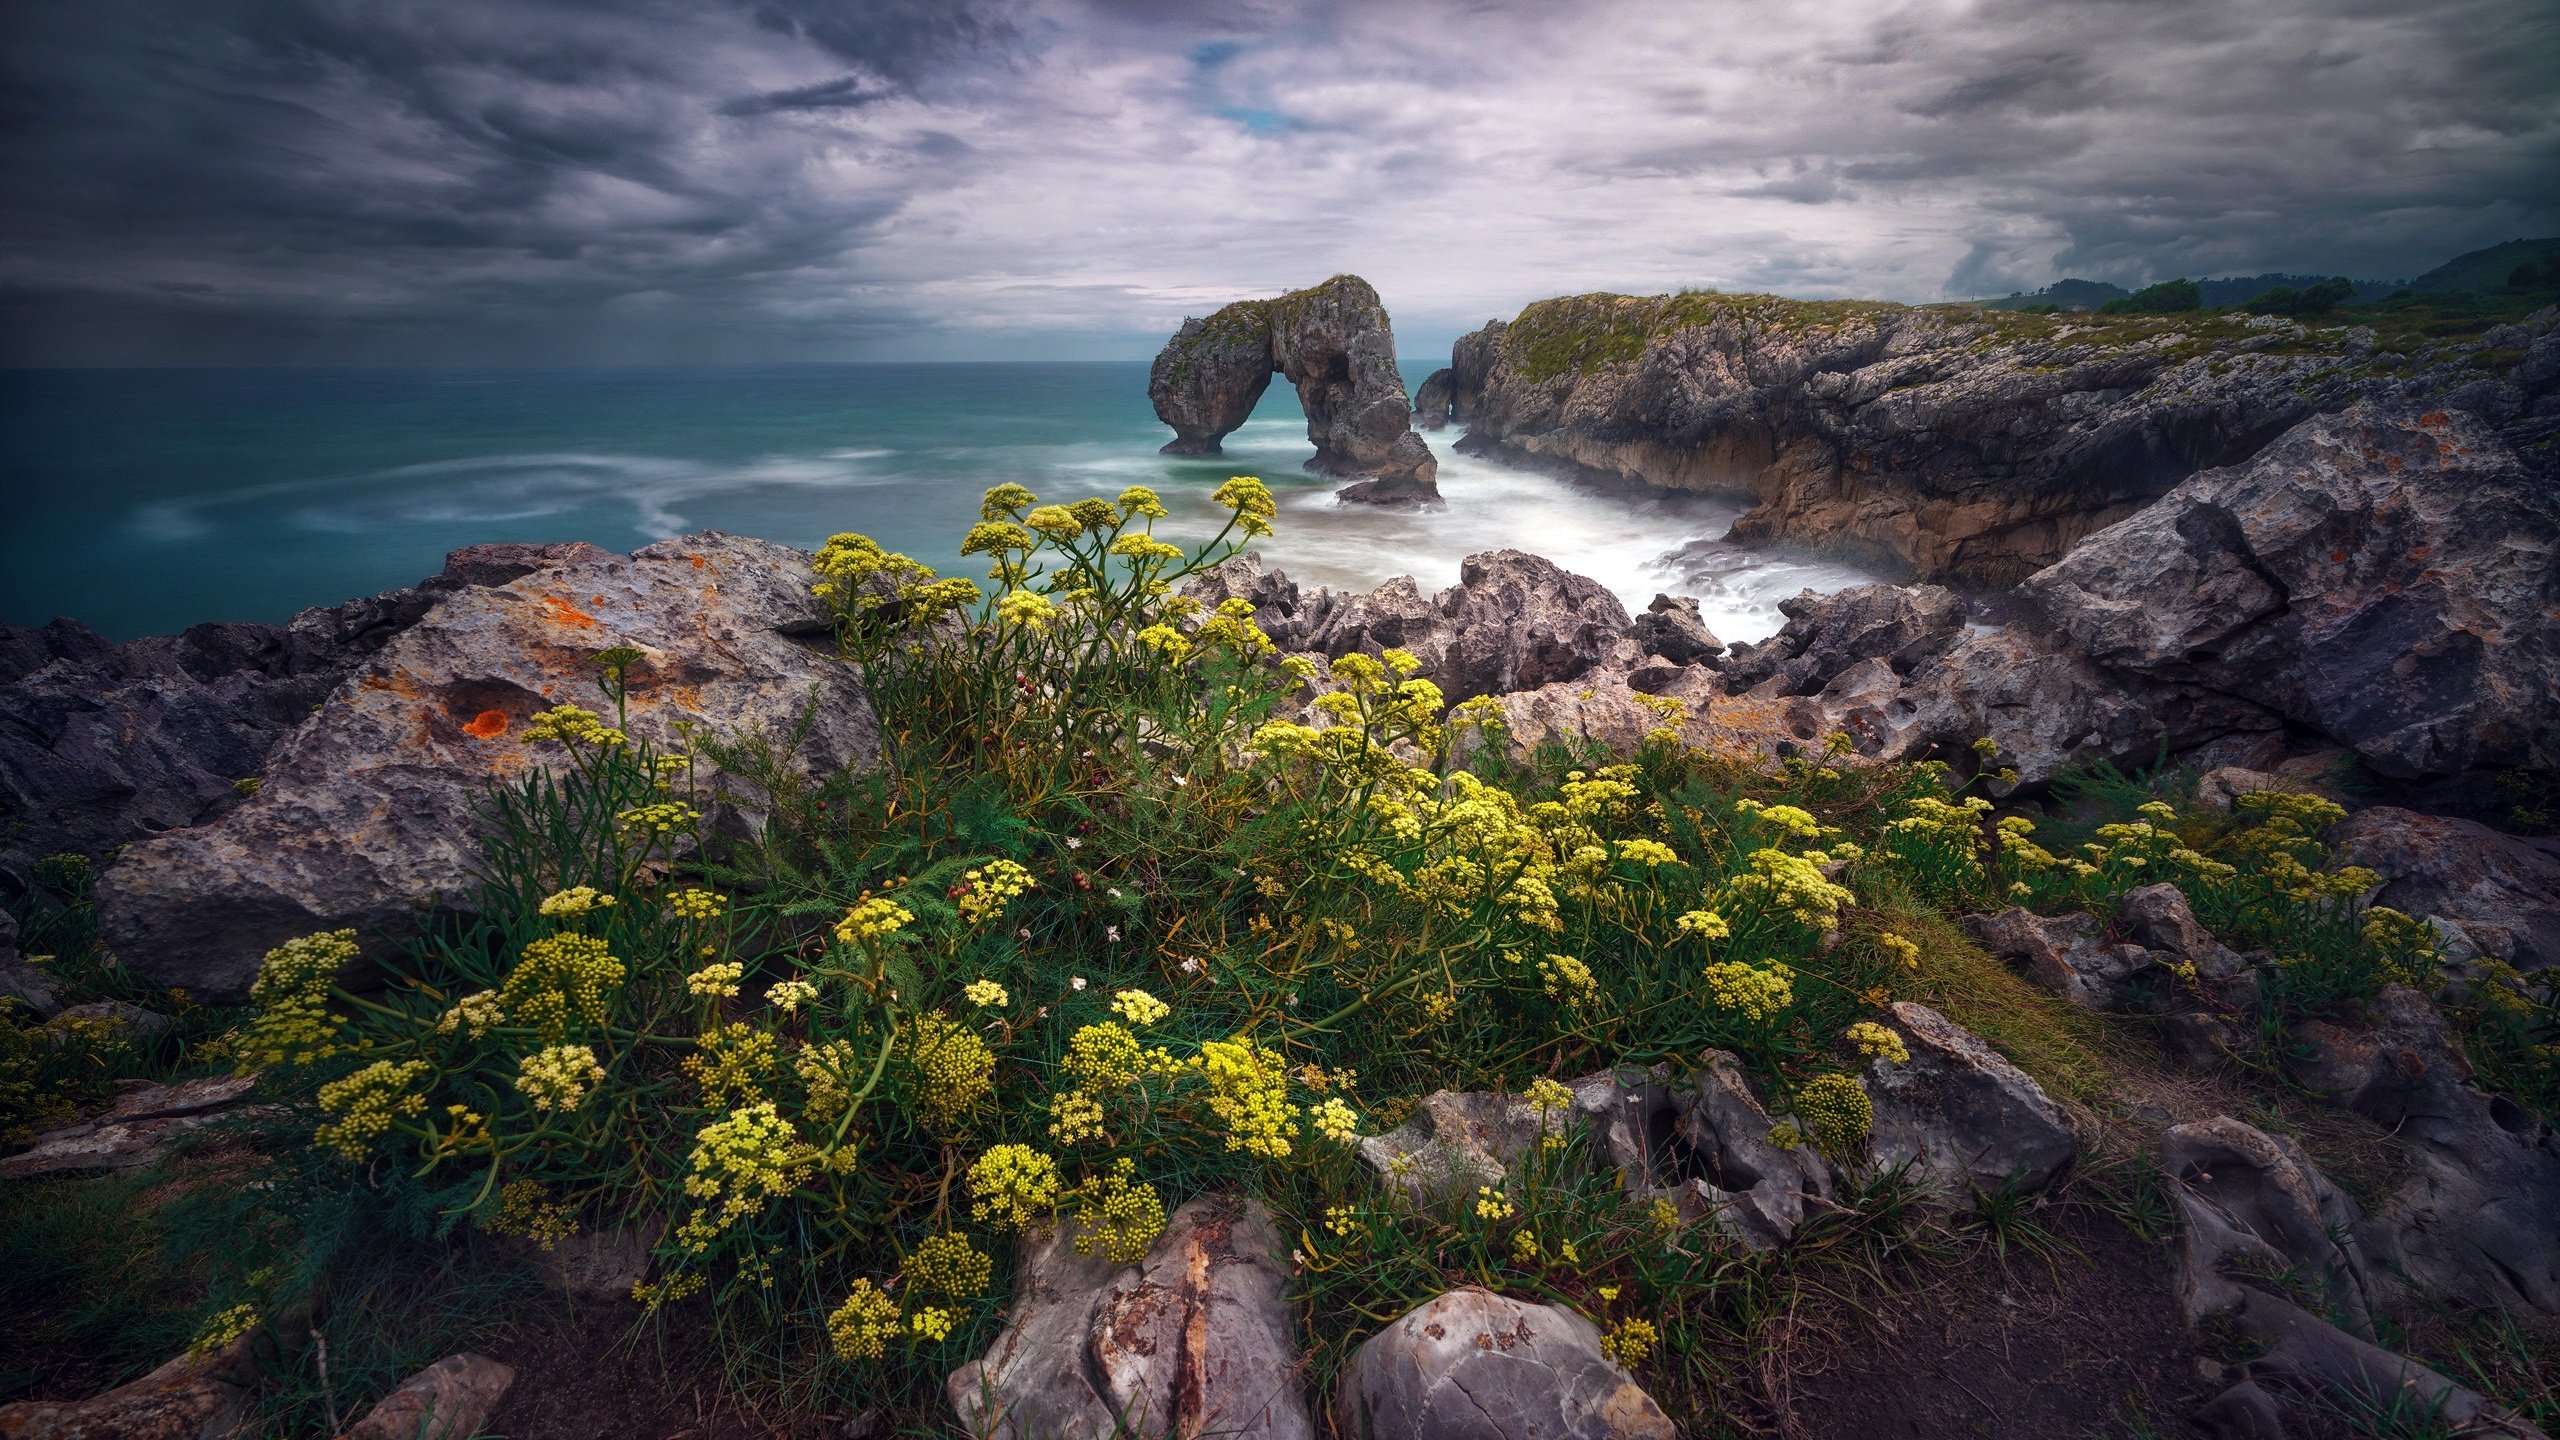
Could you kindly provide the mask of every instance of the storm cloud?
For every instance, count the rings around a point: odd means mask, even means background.
[[[2025,289],[2069,273],[2121,281],[2268,270],[2404,277],[2475,246],[2560,228],[2560,11],[2545,0],[1962,0],[1588,0],[1571,6],[1535,0],[984,0],[436,0],[16,0],[0,23],[0,357],[17,364],[591,361],[1142,355],[1186,314],[1354,269],[1379,284],[1412,351],[1546,294],[1691,285],[1924,300]]]

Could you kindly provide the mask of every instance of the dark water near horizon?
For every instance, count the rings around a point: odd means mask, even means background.
[[[1804,563],[1712,546],[1671,566],[1663,558],[1693,541],[1722,537],[1738,507],[1711,498],[1612,494],[1449,452],[1457,431],[1432,435],[1447,509],[1413,514],[1334,502],[1338,480],[1301,471],[1310,450],[1294,392],[1276,380],[1253,419],[1211,460],[1164,457],[1141,362],[458,370],[117,370],[0,372],[0,621],[29,624],[68,614],[119,640],[221,618],[279,622],[298,610],[413,582],[437,570],[447,549],[483,541],[587,540],[619,551],[705,527],[809,546],[852,529],[958,574],[978,575],[955,551],[985,487],[1012,480],[1060,501],[1150,484],[1174,512],[1158,529],[1170,538],[1207,538],[1221,513],[1206,498],[1229,474],[1261,474],[1282,501],[1277,535],[1257,548],[1302,582],[1368,587],[1405,572],[1429,591],[1455,582],[1463,555],[1504,545],[1532,550],[1604,582],[1636,610],[1658,589],[1699,595],[1710,626],[1727,639],[1755,639],[1777,629],[1776,600],[1807,586],[1829,590],[1867,578],[1845,566]]]

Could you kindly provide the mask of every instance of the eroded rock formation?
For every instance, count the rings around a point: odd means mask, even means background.
[[[1379,502],[1437,502],[1436,463],[1426,443],[1412,431],[1410,401],[1396,364],[1390,320],[1374,289],[1356,276],[1345,275],[1268,300],[1237,301],[1204,318],[1188,319],[1157,357],[1150,372],[1149,394],[1159,418],[1177,433],[1163,452],[1180,455],[1219,455],[1221,439],[1247,420],[1275,372],[1298,390],[1316,452],[1307,469],[1360,480],[1340,492],[1345,499]]]
[[[473,897],[486,785],[545,763],[545,752],[519,738],[534,713],[563,703],[601,707],[594,657],[609,646],[641,651],[628,673],[631,732],[676,747],[679,721],[731,732],[781,733],[809,720],[796,760],[827,772],[870,762],[877,728],[856,673],[835,660],[806,554],[783,545],[705,532],[621,556],[585,545],[503,584],[459,589],[369,658],[264,761],[262,787],[222,817],[130,846],[97,884],[102,933],[129,969],[207,1000],[243,997],[265,951],[293,937],[351,926],[372,946],[396,946],[433,911],[467,909]]]
[[[2218,315],[2109,319],[1696,293],[1662,297],[1587,295],[1545,301],[1461,339],[1453,350],[1447,410],[1472,427],[1459,448],[1757,502],[1734,526],[1734,539],[1792,543],[1950,584],[2004,586],[2055,560],[2088,533],[2127,516],[2198,470],[2237,463],[2302,419],[2365,395],[2425,396],[2458,403],[2521,442],[2547,447],[2560,381],[2560,312],[2404,357],[2381,353],[2370,331]]]

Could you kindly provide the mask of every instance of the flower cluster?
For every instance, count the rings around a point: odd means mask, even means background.
[[[490,1233],[527,1239],[546,1251],[578,1231],[574,1206],[552,1199],[549,1190],[539,1181],[524,1179],[510,1182],[501,1188],[498,1209],[481,1226]]]
[[[1010,1004],[1010,996],[1006,987],[992,980],[980,979],[963,986],[963,996],[971,1005],[983,1008],[1004,1008]]]
[[[852,906],[833,929],[838,942],[848,945],[883,938],[895,933],[914,921],[915,915],[903,906],[884,897],[866,897]]]
[[[525,743],[552,742],[608,749],[629,746],[629,739],[621,730],[605,725],[597,715],[575,705],[564,705],[534,714],[521,737]]]
[[[297,938],[267,953],[251,988],[253,1013],[236,1047],[245,1068],[266,1064],[310,1064],[336,1053],[335,1037],[341,1022],[327,1008],[330,989],[341,969],[358,956],[356,933],[350,929]]]
[[[986,923],[1000,916],[1007,904],[1036,885],[1029,871],[1012,860],[998,859],[964,873],[957,907],[963,919],[973,925]]]
[[[604,1071],[589,1046],[564,1044],[546,1047],[522,1057],[515,1085],[537,1111],[566,1112],[577,1109],[592,1086],[604,1079]]]
[[[362,1161],[397,1118],[423,1113],[426,1098],[414,1090],[433,1068],[427,1062],[378,1060],[346,1077],[322,1086],[318,1097],[321,1108],[333,1118],[317,1127],[314,1142],[351,1160]]]
[[[1566,1005],[1578,1005],[1596,997],[1598,982],[1586,964],[1577,957],[1549,952],[1537,968],[1543,993],[1550,999]]]
[[[787,1195],[811,1173],[815,1157],[771,1101],[749,1104],[700,1130],[684,1185],[687,1194],[703,1204],[677,1231],[678,1242],[687,1250],[700,1254],[730,1226],[760,1212],[771,1199]]]
[[[1846,1028],[1845,1036],[1863,1056],[1895,1063],[1906,1063],[1909,1059],[1907,1047],[1899,1034],[1883,1025],[1872,1021],[1858,1021]]]
[[[578,918],[599,909],[613,906],[618,903],[615,897],[585,884],[551,894],[539,903],[538,910],[542,916],[558,918]]]
[[[887,1341],[898,1334],[898,1304],[878,1288],[869,1278],[855,1280],[846,1300],[828,1316],[827,1326],[834,1353],[843,1361],[876,1360],[884,1357]]]
[[[1726,890],[1731,901],[1789,920],[1809,931],[1826,931],[1836,922],[1838,910],[1853,900],[1851,892],[1829,880],[1815,860],[1766,847],[1748,855],[1749,873],[1733,878]]]
[[[803,978],[795,977],[777,982],[766,989],[765,997],[769,1005],[786,1014],[796,1014],[801,1005],[814,1003],[819,993],[816,985]]]
[[[910,1039],[910,1057],[917,1073],[916,1106],[918,1117],[935,1132],[948,1133],[958,1130],[992,1088],[996,1055],[979,1035],[941,1013],[929,1012],[917,1017]]]
[[[1016,1231],[1054,1214],[1060,1200],[1061,1184],[1056,1164],[1050,1157],[1021,1144],[1002,1144],[990,1148],[970,1166],[967,1177],[974,1219]]]
[[[1117,1160],[1108,1172],[1086,1180],[1076,1189],[1077,1221],[1076,1249],[1081,1253],[1100,1253],[1104,1258],[1125,1264],[1141,1259],[1166,1226],[1166,1213],[1154,1185],[1137,1179],[1134,1161],[1125,1157]]]
[[[536,1029],[554,1043],[564,1037],[574,1020],[598,1028],[606,1023],[611,991],[621,983],[627,971],[602,938],[566,931],[530,942],[502,985],[500,996],[504,1012],[518,1023]]]
[[[1795,1109],[1827,1150],[1844,1153],[1866,1137],[1873,1125],[1873,1103],[1854,1077],[1834,1071],[1812,1078],[1797,1093]]]
[[[1347,1102],[1337,1096],[1327,1098],[1314,1105],[1309,1112],[1310,1123],[1320,1136],[1334,1143],[1348,1145],[1360,1139],[1359,1117]]]
[[[504,1022],[504,1008],[497,992],[484,990],[463,996],[439,1017],[436,1026],[437,1033],[449,1035],[459,1033],[469,1039],[478,1040],[489,1030]]]
[[[637,832],[665,835],[681,830],[690,830],[700,821],[700,814],[692,805],[678,801],[661,801],[620,812],[617,821],[627,829]]]
[[[1759,967],[1733,960],[1708,965],[1703,973],[1710,991],[1720,1006],[1735,1011],[1756,1022],[1771,1019],[1793,1002],[1793,969],[1773,960]]]
[[[690,888],[676,892],[667,899],[667,910],[678,919],[701,921],[713,920],[724,913],[728,897],[700,888]]]
[[[1298,1110],[1286,1098],[1286,1065],[1281,1055],[1239,1035],[1230,1040],[1203,1042],[1198,1065],[1210,1088],[1209,1105],[1226,1131],[1225,1148],[1283,1159],[1292,1152],[1288,1135],[1293,1128]]]
[[[921,1290],[963,1301],[984,1294],[992,1276],[992,1261],[963,1235],[946,1232],[927,1237],[907,1259],[903,1274]]]
[[[684,1058],[680,1069],[699,1086],[706,1104],[718,1104],[732,1096],[742,1100],[760,1098],[775,1063],[778,1045],[773,1033],[740,1021],[708,1028],[697,1037],[695,1053]]]
[[[1171,1014],[1171,1007],[1143,990],[1130,989],[1117,992],[1110,1008],[1134,1026],[1143,1028],[1159,1021]]]
[[[696,997],[715,1000],[734,998],[740,991],[745,966],[740,962],[728,961],[709,964],[688,975],[686,981],[688,992]]]
[[[1632,1370],[1644,1362],[1659,1342],[1658,1328],[1647,1320],[1632,1317],[1621,1320],[1602,1337],[1601,1348],[1608,1359],[1622,1368]]]

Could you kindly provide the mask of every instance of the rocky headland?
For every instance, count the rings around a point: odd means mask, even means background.
[[[1450,367],[1424,381],[1419,421],[1467,425],[1459,448],[1582,473],[1750,500],[1733,538],[1831,553],[1896,574],[1973,589],[2006,586],[2055,561],[2087,535],[2131,514],[2198,471],[2241,463],[2303,419],[2367,398],[2419,401],[2470,412],[2549,472],[2548,444],[2560,421],[2560,320],[2549,310],[2463,338],[2223,313],[2097,316],[1693,292],[1667,296],[1580,295],[1540,302],[1458,340]]]
[[[1306,464],[1309,470],[1359,479],[1339,492],[1344,499],[1378,503],[1437,503],[1437,461],[1410,423],[1408,394],[1398,368],[1390,319],[1375,290],[1358,276],[1345,275],[1270,299],[1235,301],[1204,318],[1188,318],[1152,363],[1148,391],[1158,417],[1177,432],[1163,454],[1217,455],[1222,438],[1247,421],[1274,373],[1285,377],[1298,391],[1316,453]]]

